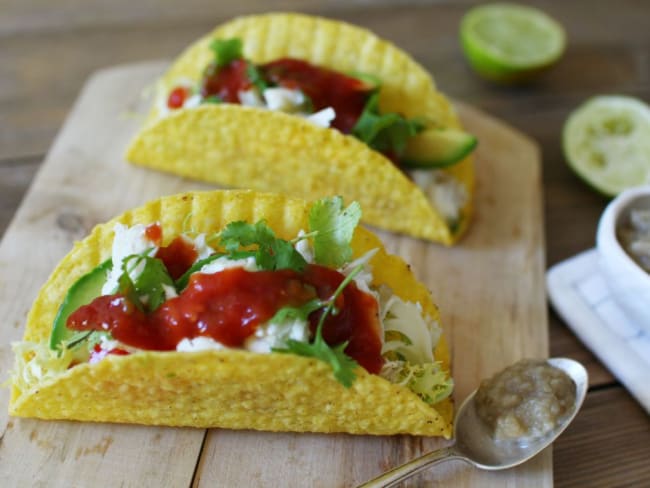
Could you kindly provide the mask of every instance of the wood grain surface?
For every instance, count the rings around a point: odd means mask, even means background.
[[[461,104],[460,115],[468,129],[484,141],[476,154],[477,178],[477,212],[470,232],[459,246],[453,249],[384,232],[380,233],[388,248],[402,255],[436,296],[452,351],[456,401],[460,402],[484,377],[523,357],[546,357],[548,349],[545,297],[539,149],[530,139],[479,112]],[[205,486],[299,486],[349,487],[422,453],[446,444],[442,439],[429,438],[283,434],[218,430],[172,429],[7,419],[7,425],[0,449],[0,472],[17,485],[47,483],[63,487],[73,478],[79,487],[106,483],[129,486],[156,485],[167,480],[174,486],[188,484],[193,477]],[[0,314],[18,327],[0,330],[2,370],[10,368],[12,357],[8,344],[22,333],[21,321],[40,285],[58,261],[92,225],[154,198],[184,190],[206,188],[201,184],[126,164],[121,157],[147,110],[147,103],[140,95],[165,67],[162,63],[132,65],[101,71],[88,82],[0,245],[0,274],[14,284],[0,291]],[[494,486],[518,480],[535,487],[552,485],[550,449],[531,462],[507,472],[490,474],[465,467],[439,469],[425,476],[430,482]],[[82,457],[103,459],[98,467],[79,461]],[[127,459],[133,460],[129,469],[113,470]],[[48,242],[47,253],[38,252],[42,242]],[[15,471],[10,468],[22,462],[26,469]],[[25,277],[25,262],[29,262],[29,281]],[[3,389],[2,403],[6,405],[7,391]],[[253,468],[249,459],[259,460]],[[492,281],[500,286],[484,286]]]
[[[559,143],[562,125],[570,111],[590,96],[602,93],[625,93],[650,101],[650,31],[647,27],[650,5],[644,0],[576,0],[570,1],[524,0],[554,16],[568,31],[568,48],[560,64],[531,86],[509,88],[492,85],[475,76],[464,61],[458,42],[458,24],[462,16],[477,0],[338,0],[334,1],[244,0],[234,3],[199,0],[174,1],[78,0],[5,0],[0,6],[0,236],[7,228],[27,189],[87,77],[97,69],[114,64],[175,56],[185,45],[233,15],[274,10],[296,10],[338,18],[362,25],[397,43],[431,71],[443,91],[501,119],[535,139],[542,149],[546,259],[547,267],[593,246],[597,221],[607,201],[583,185],[566,166]],[[583,362],[589,370],[591,388],[584,410],[565,434],[556,442],[554,452],[554,480],[557,487],[610,486],[650,486],[650,420],[626,391],[550,309],[548,322],[551,355],[572,357]],[[69,217],[63,220],[71,232],[83,233],[89,223]],[[10,286],[0,275],[0,290]],[[87,458],[92,466],[101,456]],[[21,324],[4,324],[12,328]]]

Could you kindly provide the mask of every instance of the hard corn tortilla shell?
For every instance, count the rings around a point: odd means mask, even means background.
[[[209,46],[213,39],[240,38],[243,42],[244,56],[256,63],[262,63],[285,57],[294,57],[341,72],[366,72],[379,78],[383,82],[380,94],[380,108],[386,112],[397,112],[409,117],[419,117],[436,126],[460,128],[459,120],[448,100],[437,90],[430,74],[409,55],[391,43],[360,27],[334,20],[292,13],[277,13],[238,18],[219,27],[190,46],[180,55],[157,85],[154,106],[145,125],[155,125],[159,119],[158,107],[165,104],[168,92],[182,80],[198,83],[206,66],[215,58]],[[376,226],[449,245],[455,243],[464,233],[471,219],[474,182],[473,159],[469,157],[456,165],[444,170],[464,184],[467,191],[468,200],[461,212],[461,219],[452,232],[433,209],[424,209],[421,201],[409,208],[420,206],[421,215],[408,217],[405,224],[394,222],[389,215],[382,213],[383,207],[396,207],[402,205],[400,199],[392,200],[389,192],[364,205],[366,210],[365,221]],[[172,129],[170,138],[162,140],[152,137],[144,149],[137,137],[127,155],[127,161],[177,173],[180,163],[153,154],[165,145],[178,145],[173,151],[193,152],[196,156],[181,173],[188,177],[239,187],[259,189],[265,191],[287,191],[281,186],[273,186],[268,171],[254,181],[235,176],[228,178],[231,183],[223,183],[219,174],[223,169],[222,165],[208,169],[210,158],[199,149],[188,147],[190,142],[181,142]],[[257,152],[266,151],[266,147],[248,147],[266,130],[273,132],[267,139],[275,145],[284,140],[272,138],[277,133],[261,122],[253,139],[244,140],[238,147],[245,147],[246,151],[232,150],[238,160],[248,158],[250,149]],[[346,186],[355,186],[356,182],[330,178],[326,187],[319,185],[320,191],[349,196],[344,190]],[[223,137],[214,142],[215,145],[228,145],[231,133],[221,133]],[[317,146],[326,135],[305,139],[306,144]],[[296,196],[311,198],[309,190],[290,192]],[[378,153],[376,157],[363,156],[374,161],[381,159],[385,165],[390,162]],[[315,168],[310,180],[317,181],[318,173],[328,170]],[[271,166],[271,170],[279,172],[278,178],[282,178],[284,169]],[[286,151],[281,160],[296,157]],[[366,185],[373,186],[373,171]],[[399,171],[394,169],[392,178],[397,180]],[[401,193],[401,201],[412,195]],[[423,196],[413,194],[414,200],[421,200]],[[314,168],[310,165],[302,173],[309,172]],[[396,182],[396,186],[403,189],[403,182]],[[357,160],[349,160],[347,164],[358,164]],[[214,136],[205,136],[212,142]],[[195,130],[205,130],[200,125]],[[195,164],[202,167],[193,170]],[[429,227],[428,231],[419,229]]]
[[[331,129],[319,127],[302,118],[283,113],[229,104],[219,105],[206,105],[190,110],[182,110],[143,128],[128,150],[127,159],[141,165],[191,178],[234,187],[244,187],[262,191],[276,191],[307,199],[313,199],[337,193],[349,201],[356,200],[362,205],[364,222],[381,228],[450,245],[461,235],[470,219],[471,198],[463,210],[459,228],[453,233],[423,191],[382,155],[355,138]],[[458,181],[465,185],[470,196],[473,188],[473,162],[468,158],[451,168]]]
[[[209,46],[213,39],[239,38],[243,41],[243,56],[260,65],[286,56],[305,60],[313,64],[345,73],[364,72],[378,77],[382,83],[379,104],[383,111],[397,112],[409,117],[424,116],[436,125],[450,125],[456,117],[449,103],[436,89],[431,75],[409,55],[391,43],[380,38],[366,29],[340,21],[294,13],[274,13],[237,18],[220,26],[188,47],[176,60],[158,85],[158,96],[165,98],[172,87],[182,80],[197,82],[201,79],[205,68],[215,57]]]
[[[335,380],[328,365],[318,360],[287,354],[259,354],[238,350],[190,353],[146,352],[125,356],[110,356],[95,364],[83,364],[70,369],[60,376],[22,391],[13,386],[9,413],[16,416],[91,421],[126,422],[161,425],[260,429],[264,430],[365,433],[381,435],[402,433],[450,436],[453,408],[449,398],[430,408],[409,390],[359,369],[353,387],[348,390]],[[166,243],[187,228],[206,233],[216,232],[235,219],[253,222],[263,219],[283,238],[294,238],[300,229],[307,229],[309,203],[277,195],[234,190],[181,194],[157,200],[98,226],[62,260],[41,290],[28,316],[24,341],[47,342],[56,312],[68,289],[76,280],[110,256],[114,223],[127,224],[160,222]],[[404,300],[421,303],[425,315],[438,319],[438,311],[425,287],[416,280],[404,261],[386,253],[376,236],[358,227],[353,242],[355,258],[376,247],[380,250],[371,260],[376,285],[387,284]],[[442,338],[435,351],[436,358],[449,371],[449,356],[446,344]]]

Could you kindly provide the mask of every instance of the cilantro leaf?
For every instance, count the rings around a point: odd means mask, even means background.
[[[205,265],[225,255],[224,254],[216,253],[197,261],[182,275],[173,283],[177,291],[181,291],[186,288],[189,281],[190,275],[198,271]]]
[[[134,292],[139,302],[142,306],[143,301],[138,297],[147,296],[146,309],[150,312],[156,310],[166,299],[164,287],[168,286],[175,289],[174,281],[170,276],[165,264],[159,259],[144,255],[133,255],[126,258],[123,265],[124,272],[120,278],[120,291],[122,291],[122,281],[124,281],[126,291],[131,295],[126,296],[132,301]],[[143,270],[133,282],[127,273],[126,268],[131,261],[135,261],[134,267],[144,263]]]
[[[330,365],[337,380],[347,388],[351,387],[356,377],[354,370],[358,365],[356,361],[345,354],[344,351],[348,343],[346,342],[334,347],[330,347],[323,339],[319,328],[315,339],[313,343],[308,343],[297,341],[290,338],[287,342],[287,349],[280,352],[288,352],[307,357],[313,357],[322,360]]]
[[[318,300],[319,304],[326,307],[319,320],[314,340],[311,344],[291,339],[287,340],[287,347],[283,349],[274,349],[275,352],[291,353],[307,357],[313,357],[321,360],[329,364],[336,379],[347,388],[351,387],[356,376],[354,370],[359,364],[344,352],[348,342],[332,347],[326,343],[322,335],[322,330],[327,316],[333,312],[336,300],[343,292],[346,287],[362,269],[364,265],[360,265],[353,269],[339,285],[331,297],[325,302]],[[314,308],[309,313],[318,309],[316,302],[313,300],[302,306],[306,308],[300,312],[305,312],[308,308]]]
[[[220,236],[220,243],[226,250],[230,257],[236,257],[242,247],[257,246],[254,252],[257,265],[261,268],[267,270],[290,269],[301,271],[307,263],[302,256],[293,246],[290,242],[277,238],[272,229],[262,220],[254,224],[241,221],[232,222],[225,227]]]
[[[248,62],[246,68],[247,77],[250,81],[257,89],[261,93],[270,86],[269,85],[256,65],[252,62]]]
[[[269,321],[271,323],[281,323],[291,319],[307,321],[308,317],[312,312],[322,308],[326,303],[317,298],[315,298],[298,307],[286,306],[279,309]]]
[[[144,310],[144,306],[136,290],[134,283],[130,277],[128,272],[124,271],[118,280],[118,292],[126,298],[130,302],[139,310],[143,312]]]
[[[357,71],[347,72],[347,75],[357,79],[364,83],[369,91],[375,91],[381,88],[382,82],[380,78],[375,75],[368,73]]]
[[[243,57],[242,42],[240,38],[234,38],[230,39],[214,39],[210,44],[210,49],[215,53],[215,63],[217,67],[222,67],[228,65],[234,60],[239,59]]]
[[[226,251],[230,253],[237,251],[240,247],[244,247],[255,244],[262,245],[268,245],[275,237],[274,232],[268,227],[264,221],[259,221],[253,224],[243,221],[233,221],[224,228],[220,235],[220,244],[225,247]]]
[[[313,245],[316,262],[327,266],[338,267],[350,261],[352,254],[351,241],[356,227],[361,217],[361,208],[357,201],[344,209],[342,196],[320,199],[312,205],[309,216],[309,223],[310,233],[313,233]]]
[[[223,103],[223,101],[219,96],[215,95],[210,95],[210,96],[203,98],[201,101],[202,104],[219,104]]]
[[[396,113],[379,114],[378,105],[379,95],[375,92],[368,100],[360,117],[352,130],[352,134],[375,150],[382,152],[393,152],[398,156],[402,154],[409,138],[424,130],[424,124],[416,119],[407,119]]]
[[[274,264],[272,265],[272,269],[285,269],[302,270],[306,264],[304,257],[298,252],[290,242],[280,239],[276,239],[270,243],[271,255],[274,259]]]

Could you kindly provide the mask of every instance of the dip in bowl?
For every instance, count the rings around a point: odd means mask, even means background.
[[[609,204],[600,219],[597,234],[597,248],[599,256],[599,265],[605,277],[613,297],[624,311],[632,323],[650,333],[650,185],[634,188],[624,191]]]

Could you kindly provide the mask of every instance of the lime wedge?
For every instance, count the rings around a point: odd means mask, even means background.
[[[494,81],[506,83],[515,83],[529,81],[557,61],[565,49],[566,37],[562,26],[542,11],[531,7],[507,3],[501,4],[497,3],[475,7],[465,14],[461,22],[460,37],[464,52],[470,64],[481,76]]]
[[[650,183],[650,108],[644,102],[631,97],[616,95],[594,97],[573,111],[563,127],[563,148],[566,160],[572,169],[586,182],[596,190],[608,196],[615,196],[626,188]]]

